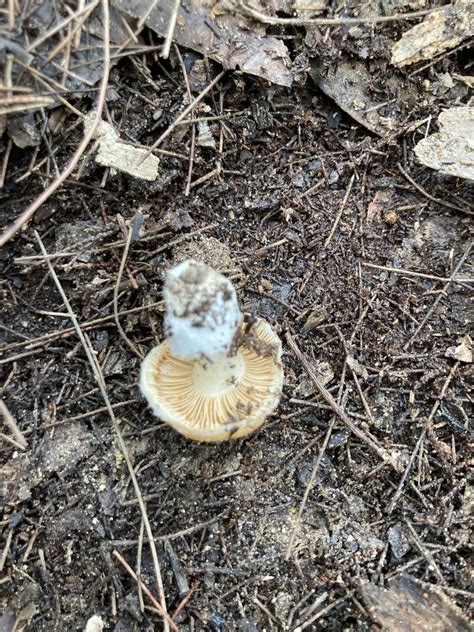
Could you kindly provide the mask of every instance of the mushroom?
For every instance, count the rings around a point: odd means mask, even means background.
[[[278,404],[283,384],[282,349],[280,340],[268,323],[261,319],[244,319],[239,307],[235,289],[228,279],[208,266],[192,260],[187,260],[168,271],[165,279],[164,294],[166,309],[165,324],[166,340],[149,352],[141,365],[140,388],[153,411],[159,418],[190,439],[212,442],[242,437],[257,429],[274,410]]]

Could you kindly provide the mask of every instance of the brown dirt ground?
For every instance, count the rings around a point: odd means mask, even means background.
[[[445,356],[468,332],[469,282],[445,283],[470,246],[470,216],[431,201],[404,178],[397,166],[399,162],[430,195],[458,205],[473,202],[466,183],[423,169],[412,162],[412,146],[425,132],[424,126],[385,142],[352,121],[310,83],[287,90],[238,73],[229,73],[205,102],[215,114],[222,99],[225,126],[209,124],[216,140],[222,132],[223,152],[196,147],[193,182],[220,164],[221,172],[184,195],[190,142],[189,128],[177,130],[164,147],[178,155],[161,155],[160,180],[151,184],[122,175],[108,175],[89,158],[78,181],[72,179],[37,212],[34,219],[2,252],[3,398],[29,443],[24,453],[2,440],[0,446],[3,486],[2,542],[7,545],[0,587],[3,602],[16,616],[23,611],[27,631],[82,630],[91,614],[101,615],[109,630],[121,632],[161,629],[160,619],[145,596],[145,611],[141,611],[135,582],[112,553],[115,549],[135,569],[140,549],[142,581],[155,593],[153,562],[146,542],[139,548],[141,516],[123,457],[84,352],[65,315],[65,307],[43,261],[21,258],[40,254],[33,230],[39,231],[48,253],[65,253],[52,261],[80,323],[109,318],[85,327],[98,358],[135,469],[157,545],[168,609],[173,614],[186,591],[176,581],[185,578],[193,592],[175,619],[180,630],[292,630],[327,608],[306,630],[368,630],[374,623],[359,591],[366,580],[380,585],[402,573],[443,587],[450,599],[466,612],[468,606],[470,542],[468,515],[473,496],[467,483],[469,454],[469,365]],[[159,303],[164,271],[174,262],[193,255],[215,265],[233,279],[245,310],[268,319],[282,337],[289,333],[313,365],[328,376],[327,388],[363,430],[371,433],[405,468],[425,427],[426,434],[397,502],[392,502],[402,477],[349,432],[338,417],[308,496],[288,560],[286,555],[303,496],[333,414],[317,393],[290,347],[284,342],[285,386],[281,406],[262,430],[245,439],[219,445],[193,444],[152,417],[137,389],[139,361],[120,336],[111,316],[114,288],[125,242],[119,219],[131,220],[139,211],[144,217],[141,233],[131,244],[118,297],[121,321],[128,337],[144,352],[162,338],[162,307]],[[150,61],[150,69],[162,92],[157,95],[127,59],[113,69],[113,85],[120,98],[108,105],[110,116],[131,137],[149,145],[176,118],[185,93],[179,64],[172,60],[164,73]],[[14,182],[29,165],[30,153],[14,148],[0,210],[7,224],[43,189],[45,173]],[[80,137],[66,125],[54,138],[62,165]],[[463,52],[441,61],[451,73],[463,72]],[[129,88],[155,101],[164,113],[153,133],[155,109]],[[410,123],[426,117],[421,100],[410,113]],[[411,85],[415,95],[434,68],[422,72]],[[472,278],[472,261],[466,258],[458,275]],[[428,278],[392,272],[387,267],[426,273]],[[435,101],[433,116],[450,100],[447,93]],[[338,224],[334,223],[349,190]]]

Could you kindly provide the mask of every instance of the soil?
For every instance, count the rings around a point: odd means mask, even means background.
[[[162,629],[162,618],[144,592],[142,607],[136,582],[120,561],[125,560],[157,598],[155,568],[130,474],[92,369],[34,235],[39,234],[73,310],[93,348],[139,484],[156,545],[168,610],[180,631],[369,630],[375,625],[362,589],[369,582],[380,587],[403,575],[440,588],[464,614],[469,608],[472,492],[469,482],[470,364],[445,353],[469,334],[469,302],[473,279],[470,252],[472,193],[467,182],[438,174],[415,163],[412,147],[426,132],[426,117],[435,117],[453,98],[448,91],[430,95],[429,112],[420,95],[439,73],[467,75],[465,49],[441,59],[406,82],[413,101],[406,125],[390,137],[378,137],[344,113],[307,78],[288,89],[239,72],[228,72],[203,101],[207,108],[195,114],[226,117],[208,123],[217,148],[195,145],[190,195],[185,195],[191,145],[190,125],[178,126],[162,147],[159,179],[152,183],[103,169],[87,152],[80,165],[80,178],[71,177],[2,251],[2,397],[28,444],[24,451],[1,438],[2,495],[1,630],[48,631],[82,630],[91,616],[100,615],[108,631],[123,632]],[[138,390],[139,357],[162,339],[162,282],[169,266],[191,255],[214,266],[232,278],[244,311],[269,320],[284,342],[285,387],[280,406],[262,430],[244,439],[218,444],[200,444],[186,440],[152,416]],[[107,103],[107,114],[123,136],[149,147],[179,114],[187,95],[177,55],[159,63],[152,54],[133,62],[125,57],[111,71],[116,99]],[[65,110],[63,125],[40,145],[37,161],[54,148],[54,160],[21,179],[31,166],[32,150],[12,147],[1,204],[2,225],[10,224],[55,176],[54,161],[62,169],[81,138],[75,115]],[[394,468],[352,432],[319,392],[289,343],[288,334],[353,423],[392,456]],[[408,25],[388,24],[370,29],[374,83],[384,82],[383,50]],[[313,59],[328,64],[351,51],[343,30],[333,29]],[[128,221],[135,227],[121,280],[117,275],[124,253]],[[117,278],[120,321],[131,348],[117,328],[112,314]],[[302,45],[302,27],[291,32],[295,57]],[[73,101],[85,112],[93,106],[92,96]],[[209,63],[209,81],[221,69]]]

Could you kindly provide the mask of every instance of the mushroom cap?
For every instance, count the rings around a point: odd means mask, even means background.
[[[156,416],[186,437],[198,441],[214,442],[243,437],[260,427],[277,406],[280,398],[283,384],[282,349],[280,340],[268,323],[259,318],[248,332],[245,325],[241,326],[239,343],[234,355],[222,354],[212,359],[184,360],[173,355],[168,340],[153,349],[143,361],[140,378],[140,388]]]

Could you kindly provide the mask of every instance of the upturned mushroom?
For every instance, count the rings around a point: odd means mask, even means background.
[[[245,319],[240,310],[235,289],[228,279],[208,266],[192,260],[187,260],[173,268],[165,276],[164,295],[166,308],[165,325],[166,339],[146,356],[141,367],[140,387],[155,415],[186,437],[200,441],[215,442],[242,437],[259,428],[278,405],[283,384],[282,349],[280,340],[268,323],[261,319]]]

